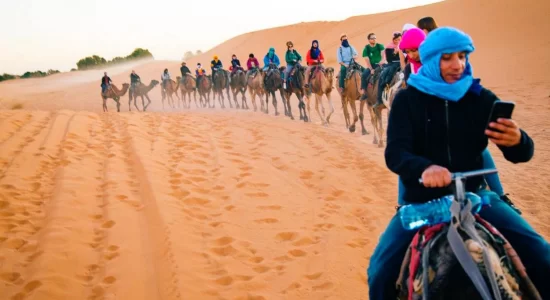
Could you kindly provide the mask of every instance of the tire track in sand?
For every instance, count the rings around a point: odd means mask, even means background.
[[[147,277],[147,282],[143,284],[150,296],[139,296],[145,299],[181,299],[178,281],[177,274],[178,265],[174,262],[174,253],[169,229],[166,225],[160,210],[160,206],[154,192],[147,170],[152,161],[149,157],[150,151],[141,157],[140,152],[145,150],[151,141],[145,137],[144,130],[140,127],[143,123],[140,119],[142,115],[134,115],[121,115],[115,122],[116,128],[120,130],[121,155],[124,155],[125,170],[134,184],[135,190],[133,198],[137,200],[144,209],[140,210],[139,228],[141,232],[141,248],[151,256],[145,263],[144,267]],[[138,299],[136,296],[130,299]],[[136,285],[132,282],[132,286]]]
[[[48,132],[44,131],[48,124],[43,122],[35,132],[39,133],[31,140],[25,138],[26,145],[37,152],[33,154],[29,151],[21,152],[24,146],[19,148],[21,155],[13,158],[12,163],[17,171],[13,173],[6,171],[2,181],[7,183],[2,184],[2,187],[18,191],[10,193],[14,197],[18,197],[23,201],[11,202],[10,208],[20,214],[17,228],[12,228],[13,232],[8,232],[6,243],[14,250],[8,258],[12,272],[9,281],[15,283],[0,294],[13,294],[13,299],[23,299],[27,295],[33,292],[42,285],[42,281],[32,279],[35,268],[36,261],[43,253],[41,235],[50,224],[49,212],[56,203],[52,196],[55,192],[56,174],[62,170],[62,166],[66,163],[63,159],[63,145],[66,139],[68,129],[75,115],[58,114],[49,127]],[[40,158],[39,164],[32,156]],[[14,218],[18,215],[13,212]],[[52,129],[56,130],[52,135]],[[42,142],[38,138],[43,137]],[[3,278],[8,278],[3,274]]]

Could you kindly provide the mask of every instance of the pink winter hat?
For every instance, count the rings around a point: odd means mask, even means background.
[[[400,50],[411,49],[418,49],[421,43],[425,40],[426,36],[426,35],[423,30],[422,30],[418,28],[411,28],[405,32],[399,45]]]

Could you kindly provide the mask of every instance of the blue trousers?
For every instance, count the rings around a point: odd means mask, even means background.
[[[494,174],[485,175],[485,180],[491,191],[495,192],[500,196],[504,195],[504,192],[498,173],[492,173]],[[495,163],[487,147],[482,153],[483,163],[483,168],[488,169],[492,168],[496,168]],[[398,205],[404,205],[408,204],[403,200],[403,195],[405,188],[401,179],[398,177]]]
[[[486,207],[480,212],[480,216],[489,222],[502,233],[516,251],[525,267],[530,278],[540,293],[543,299],[550,299],[550,286],[547,281],[550,276],[550,244],[531,227],[522,216],[515,211],[507,204],[499,199],[493,199],[490,207]],[[398,213],[391,220],[386,230],[380,238],[378,244],[371,257],[367,273],[369,289],[369,299],[374,300],[396,299],[396,281],[398,277],[401,264],[407,249],[416,231],[408,231],[403,228]]]

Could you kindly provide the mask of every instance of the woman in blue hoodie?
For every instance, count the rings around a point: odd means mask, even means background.
[[[270,64],[272,63],[279,67],[280,63],[279,57],[275,54],[275,50],[272,46],[264,57],[263,62],[264,62],[264,66],[263,70],[266,71],[268,70]]]

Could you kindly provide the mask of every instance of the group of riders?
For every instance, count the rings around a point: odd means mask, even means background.
[[[438,27],[433,18],[427,17],[418,21],[416,25],[406,24],[400,32],[393,33],[391,42],[385,46],[379,43],[375,34],[371,33],[367,36],[368,42],[362,53],[366,68],[359,65],[356,61],[358,54],[344,33],[340,37],[341,45],[337,50],[337,60],[340,65],[339,90],[343,91],[347,71],[351,68],[362,69],[361,84],[362,100],[366,99],[366,92],[371,75],[378,74],[380,85],[387,84],[398,70],[403,70],[407,87],[396,94],[392,105],[388,125],[385,157],[388,168],[398,175],[398,210],[405,204],[426,202],[450,194],[451,172],[465,172],[483,168],[491,169],[496,167],[488,148],[488,139],[496,144],[507,160],[516,163],[530,161],[534,152],[534,141],[512,119],[501,119],[487,126],[486,122],[493,103],[498,100],[497,96],[480,84],[480,80],[473,77],[469,56],[474,50],[473,41],[466,33],[451,27]],[[498,174],[491,174],[479,179],[473,178],[466,181],[466,191],[475,193],[487,187],[499,196],[491,200],[490,206],[483,208],[479,215],[497,229],[509,242],[521,259],[527,273],[543,299],[550,299],[550,244],[532,228],[522,216],[522,212],[512,203],[503,189]],[[370,299],[397,299],[396,285],[403,259],[417,231],[406,231],[402,226],[398,214],[394,215],[379,241],[367,269]],[[302,57],[295,49],[292,42],[287,42],[285,60],[287,64],[282,75],[285,84],[292,69],[300,64]],[[308,75],[314,66],[322,65],[324,59],[318,40],[314,40],[307,54]],[[278,69],[280,62],[274,48],[270,48],[264,57],[262,70]],[[246,64],[248,74],[252,76],[260,68],[258,60],[251,53]],[[244,69],[236,55],[232,55],[230,68],[231,74]],[[215,55],[210,65],[212,72],[223,69],[222,62]],[[199,62],[195,71],[198,80],[207,74]],[[183,76],[192,74],[184,61],[180,70]],[[106,89],[111,80],[106,74],[102,81],[102,89]],[[162,78],[164,84],[171,76],[165,69]],[[139,81],[139,76],[132,71],[132,84]],[[305,87],[309,88],[309,76],[305,77]],[[501,293],[510,295],[510,291],[503,287]],[[428,280],[445,280],[435,275]]]

